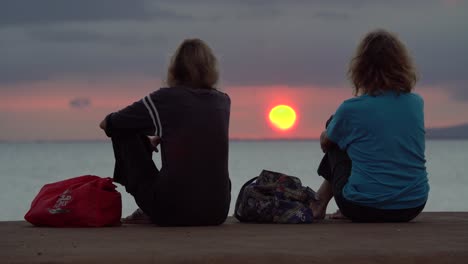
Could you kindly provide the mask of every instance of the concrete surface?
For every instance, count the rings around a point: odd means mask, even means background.
[[[0,222],[0,263],[242,263],[342,263],[346,264],[361,263],[468,263],[468,212],[424,212],[411,223],[391,223],[369,224],[352,223],[341,220],[327,220],[317,223],[306,225],[242,224],[230,217],[224,225],[213,227],[160,227],[148,225],[124,225],[120,227],[104,228],[42,228],[34,227],[26,222]]]

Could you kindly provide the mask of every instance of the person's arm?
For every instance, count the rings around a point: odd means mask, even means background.
[[[321,133],[320,138],[320,142],[321,148],[324,153],[328,152],[331,147],[335,145],[335,143],[330,140],[327,135],[327,131],[325,130]]]
[[[111,137],[116,134],[141,134],[161,137],[161,132],[162,130],[158,112],[154,102],[152,98],[157,96],[155,92],[151,95],[144,98],[126,107],[119,111],[107,115],[103,121],[99,125],[100,128],[104,130],[109,137]]]
[[[156,152],[158,152],[158,148],[157,148],[161,141],[161,138],[157,136],[149,136],[150,142],[153,147],[153,150]]]
[[[332,117],[327,122],[326,130],[322,132],[320,140],[322,149],[325,152],[329,151],[336,143],[341,150],[346,150],[348,146],[353,139],[352,130],[350,124],[352,117],[349,106],[344,102],[340,106]]]

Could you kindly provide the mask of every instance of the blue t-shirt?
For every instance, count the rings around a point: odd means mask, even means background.
[[[348,200],[361,205],[381,209],[401,209],[419,207],[427,201],[429,188],[425,163],[425,132],[424,125],[423,100],[419,95],[412,93],[403,93],[399,94],[389,91],[377,96],[364,95],[344,101],[337,110],[327,129],[327,135],[330,140],[338,144],[341,150],[346,150],[352,162],[352,172],[343,190],[343,197]]]

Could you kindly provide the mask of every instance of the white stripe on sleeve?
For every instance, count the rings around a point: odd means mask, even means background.
[[[153,109],[155,114],[155,118],[157,122],[159,135],[157,136],[162,137],[163,133],[162,128],[158,111],[150,97],[151,96],[146,96],[151,105]]]
[[[146,107],[153,122],[153,124],[155,128],[155,135],[157,135],[157,128],[155,118],[147,101],[146,102],[146,97],[142,99],[143,102]]]

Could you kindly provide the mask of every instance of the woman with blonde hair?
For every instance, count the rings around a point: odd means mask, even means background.
[[[228,214],[230,202],[230,181],[228,171],[228,137],[230,110],[230,99],[228,95],[219,91],[215,88],[218,78],[217,60],[210,48],[200,39],[186,39],[178,48],[171,60],[166,79],[168,88],[161,88],[119,111],[109,114],[99,125],[112,140],[115,158],[114,181],[125,186],[127,192],[133,195],[139,208],[130,216],[123,220],[127,223],[145,223],[150,222],[165,226],[216,225],[224,222]],[[162,167],[157,169],[152,159],[152,153],[160,143]]]
[[[357,222],[403,222],[413,220],[423,209],[428,197],[429,188],[425,163],[425,135],[423,105],[423,99],[412,91],[417,80],[416,72],[411,59],[403,43],[393,34],[383,30],[377,30],[367,34],[359,45],[349,68],[349,77],[354,86],[354,97],[343,102],[329,121],[320,139],[321,147],[326,154],[319,167],[318,172],[325,179],[317,193],[319,201],[310,204],[316,218],[323,218],[329,201],[334,197],[339,209],[335,216],[343,216]]]

